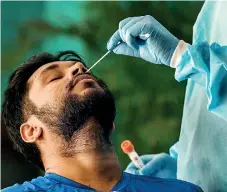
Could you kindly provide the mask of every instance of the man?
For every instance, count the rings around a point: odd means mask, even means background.
[[[176,177],[176,158],[177,160],[177,178],[188,181],[200,186],[205,192],[223,191],[227,191],[227,170],[225,167],[227,163],[227,80],[227,40],[226,36],[227,32],[226,18],[227,1],[206,1],[198,17],[193,29],[193,43],[190,45],[179,39],[172,34],[154,18],[151,16],[132,17],[122,20],[119,24],[119,28],[111,37],[107,45],[107,49],[117,54],[121,54],[140,58],[155,64],[163,64],[175,68],[175,78],[177,81],[188,80],[185,99],[183,116],[179,141],[170,150],[170,156],[166,154],[146,155],[141,158],[148,163],[139,171],[131,163],[127,169],[129,173],[157,176],[164,178],[172,178]],[[140,38],[141,34],[148,38]]]
[[[17,184],[3,190],[4,192],[37,191],[137,191],[190,191],[202,191],[199,187],[183,181],[157,178],[145,176],[137,176],[122,172],[112,145],[110,137],[114,128],[115,110],[115,104],[114,99],[104,82],[90,73],[86,73],[87,69],[81,58],[75,53],[71,51],[66,51],[56,55],[52,55],[48,53],[42,53],[32,57],[22,65],[18,67],[11,77],[5,95],[5,101],[3,105],[3,117],[10,137],[16,149],[24,155],[26,159],[34,163],[45,171],[45,176],[34,179],[21,185]]]

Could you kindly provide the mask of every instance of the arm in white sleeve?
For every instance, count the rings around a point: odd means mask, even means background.
[[[216,43],[210,45],[206,42],[200,42],[190,45],[181,40],[178,45],[173,55],[171,62],[171,67],[176,68],[175,75],[175,80],[180,81],[190,78],[194,81],[199,84],[205,89],[208,100],[208,110],[212,112],[223,119],[227,120],[227,46],[221,46]]]

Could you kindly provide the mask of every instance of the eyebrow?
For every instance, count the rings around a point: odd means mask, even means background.
[[[59,64],[53,64],[51,65],[46,68],[40,73],[39,77],[43,76],[44,74],[52,70],[59,68]],[[76,65],[74,64],[78,62],[79,61],[77,61],[73,62],[70,66]],[[83,63],[82,63],[84,67],[88,69],[88,67]]]
[[[41,76],[46,73],[52,70],[59,68],[59,65],[57,64],[53,64],[49,66],[42,71],[40,75]]]

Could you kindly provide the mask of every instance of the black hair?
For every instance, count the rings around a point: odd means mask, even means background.
[[[68,51],[64,51],[54,54],[46,52],[40,53],[35,55],[30,58],[16,69],[12,74],[9,79],[8,87],[5,92],[4,102],[2,106],[2,115],[3,121],[6,127],[9,137],[12,142],[14,147],[18,152],[22,153],[25,158],[39,167],[44,170],[44,167],[41,159],[41,155],[38,147],[34,144],[24,142],[21,137],[20,132],[20,127],[26,120],[23,113],[23,105],[25,101],[25,97],[29,90],[29,87],[27,83],[28,80],[35,71],[42,66],[48,63],[58,61],[76,61],[84,63],[81,57],[75,52],[70,50]]]

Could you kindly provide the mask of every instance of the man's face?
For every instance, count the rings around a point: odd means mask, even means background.
[[[65,97],[67,95],[73,95],[81,98],[81,99],[90,93],[96,91],[103,92],[104,90],[100,86],[97,81],[97,79],[90,74],[82,75],[76,78],[78,74],[86,73],[87,69],[82,63],[73,61],[59,61],[57,62],[49,63],[44,65],[34,72],[32,76],[29,78],[28,83],[30,86],[29,94],[29,98],[34,102],[36,106],[40,108],[47,104],[55,104],[60,102],[61,97]]]
[[[35,71],[28,81],[29,89],[28,98],[34,104],[37,109],[35,115],[49,128],[53,128],[67,140],[71,138],[75,131],[79,129],[92,117],[99,122],[101,126],[105,129],[104,132],[109,133],[115,116],[115,108],[114,99],[103,81],[86,72],[87,68],[82,63],[73,61],[59,61],[50,63],[44,65]]]

